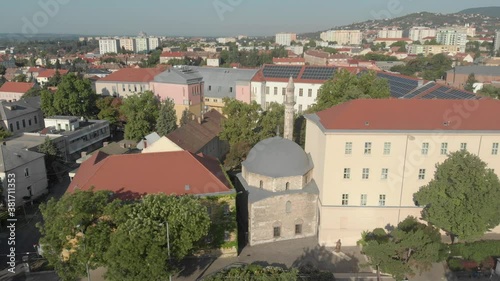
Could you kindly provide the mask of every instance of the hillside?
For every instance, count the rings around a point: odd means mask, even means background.
[[[363,31],[370,30],[377,30],[386,27],[396,26],[405,31],[414,26],[423,26],[436,28],[444,26],[460,25],[464,25],[467,23],[476,26],[478,32],[485,30],[491,31],[500,28],[500,14],[498,18],[493,18],[479,14],[463,14],[459,13],[451,14],[445,14],[425,12],[418,13],[413,13],[401,17],[379,20],[372,20],[341,26],[332,27],[332,29],[358,29]],[[321,31],[300,35],[304,37],[320,39],[319,38]]]
[[[472,8],[460,11],[459,14],[479,14],[484,16],[500,18],[500,7],[481,7],[477,8]]]

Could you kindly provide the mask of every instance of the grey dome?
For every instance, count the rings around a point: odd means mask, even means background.
[[[241,164],[248,172],[276,178],[277,177],[301,176],[312,169],[312,163],[306,153],[299,145],[292,141],[278,137],[266,139],[256,144],[250,151],[246,160]]]

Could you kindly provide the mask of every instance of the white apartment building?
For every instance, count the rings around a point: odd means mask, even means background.
[[[402,38],[403,36],[403,31],[396,28],[388,29],[390,28],[385,28],[383,29],[378,31],[378,38]]]
[[[136,39],[135,37],[136,51],[138,53],[147,52],[149,51],[148,38],[142,37],[137,37]]]
[[[275,43],[284,46],[290,46],[292,41],[296,41],[297,39],[297,35],[294,33],[277,33],[275,36]]]
[[[500,51],[500,30],[497,30],[495,34],[495,38],[494,47],[495,52],[496,52]]]
[[[467,42],[467,36],[466,32],[462,30],[452,29],[439,29],[436,35],[436,40],[439,44],[444,45],[463,45],[465,46]]]
[[[432,54],[451,53],[464,53],[466,49],[466,45],[410,45],[408,48],[408,53],[411,54],[417,54],[415,55],[422,54],[427,55]]]
[[[424,27],[412,27],[409,31],[409,38],[413,41],[419,41],[423,43],[424,42],[424,38],[429,37],[435,37],[437,33],[437,30],[432,28]]]
[[[148,40],[149,50],[154,50],[159,47],[160,47],[160,38],[156,37],[149,37]]]
[[[330,31],[322,32],[320,36],[322,41],[333,42],[337,42],[337,44],[344,45],[360,45],[362,42],[363,36],[361,31],[359,30],[328,30]]]
[[[133,38],[120,38],[119,40],[120,48],[127,50],[125,51],[136,52],[135,41]]]
[[[500,124],[490,115],[500,111],[500,100],[430,100],[382,99],[380,100],[353,100],[314,114],[307,115],[305,152],[309,154],[314,164],[313,177],[319,189],[318,208],[320,218],[318,232],[319,244],[333,246],[340,238],[343,245],[355,245],[360,238],[363,231],[390,226],[395,226],[409,215],[420,217],[421,207],[414,202],[413,195],[433,178],[437,163],[445,161],[451,152],[463,149],[477,155],[488,164],[488,168],[500,171]],[[498,234],[500,226],[492,230]]]
[[[235,42],[237,41],[236,38],[230,37],[220,37],[222,38],[217,38],[216,41],[220,44],[225,44]]]
[[[100,54],[114,53],[118,53],[121,47],[120,46],[120,41],[121,40],[108,38],[109,39],[100,39],[99,42],[99,46]]]

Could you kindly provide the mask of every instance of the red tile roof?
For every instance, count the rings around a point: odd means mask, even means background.
[[[38,78],[50,78],[54,76],[57,71],[61,74],[59,75],[64,75],[68,73],[68,70],[60,69],[59,70],[53,69],[46,69],[48,70],[43,70],[43,71],[39,73]]]
[[[114,82],[140,82],[147,83],[153,81],[155,76],[159,74],[165,70],[164,68],[123,68],[99,80],[99,82],[111,81]]]
[[[47,69],[36,67],[30,67],[28,71],[28,73],[39,72],[45,71]]]
[[[196,155],[187,151],[116,155],[111,156],[99,151],[81,165],[67,191],[69,193],[73,192],[78,189],[87,190],[92,187],[96,190],[108,190],[116,193],[119,198],[126,199],[136,199],[144,195],[160,193],[181,195],[186,194],[198,195],[231,192],[230,185],[225,176],[218,161],[213,158],[202,155]]]
[[[34,86],[34,83],[22,82],[5,82],[0,88],[0,92],[4,92],[21,93],[25,93],[29,90]]]
[[[446,131],[459,130],[500,130],[500,124],[493,116],[496,112],[500,112],[500,101],[491,99],[473,100],[448,100],[426,99],[360,99],[347,102],[317,113],[320,122],[326,130],[403,130],[407,131],[420,130],[442,130]],[[462,118],[464,111],[468,118]]]

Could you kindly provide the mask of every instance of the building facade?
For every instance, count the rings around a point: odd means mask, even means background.
[[[96,81],[95,85],[97,94],[108,96],[126,97],[131,95],[150,90],[150,83],[158,73],[160,73],[165,70],[161,68],[123,68],[103,78]]]
[[[291,46],[291,42],[297,40],[297,35],[294,33],[277,33],[275,36],[275,43],[283,46]]]
[[[495,56],[499,51],[500,53],[500,30],[497,30],[495,33],[495,39],[494,46]]]
[[[29,98],[14,102],[4,102],[0,101],[0,115],[3,127],[6,131],[10,131],[14,136],[26,132],[36,132],[44,128],[43,112],[41,110],[39,104],[40,100],[39,96],[34,98]]]
[[[22,96],[32,88],[36,85],[34,83],[22,82],[5,82],[0,88],[0,100],[13,101],[20,100]]]
[[[148,38],[142,37],[138,37],[133,40],[135,40],[136,50],[137,53],[144,53],[149,51],[150,50],[149,46],[149,42]]]
[[[121,48],[120,45],[120,41],[117,39],[111,39],[107,38],[109,39],[100,39],[99,42],[99,51],[102,56],[102,54],[113,53],[118,53]]]
[[[128,51],[132,52],[136,52],[135,41],[133,38],[120,38],[119,40],[120,48],[125,50]]]
[[[148,41],[149,50],[154,50],[159,47],[161,46],[160,38],[156,37],[150,37],[149,36]]]
[[[437,165],[447,159],[449,153],[463,149],[477,155],[488,164],[488,168],[500,171],[498,144],[500,140],[500,125],[487,116],[500,110],[500,102],[495,100],[464,101],[460,100],[414,100],[394,99],[392,100],[356,100],[339,105],[318,113],[306,116],[307,122],[305,151],[310,154],[314,164],[313,177],[319,189],[318,207],[319,211],[319,243],[332,247],[340,238],[343,245],[355,245],[360,238],[363,231],[379,227],[394,226],[410,215],[420,217],[421,206],[417,206],[412,195],[433,178]],[[464,118],[463,112],[467,112],[469,118]],[[422,113],[426,116],[425,120],[421,118]],[[500,231],[498,226],[494,232]]]
[[[439,29],[437,32],[436,36],[436,40],[439,44],[444,45],[454,45],[465,46],[468,41],[467,40],[467,33],[463,31],[458,29]]]
[[[337,42],[337,44],[344,45],[360,45],[362,42],[363,36],[361,31],[359,30],[328,30],[330,31],[322,32],[320,36],[323,41],[332,42]]]
[[[396,28],[388,29],[390,28],[385,28],[383,29],[378,31],[377,37],[380,38],[402,38],[403,36],[403,31]]]
[[[464,53],[466,49],[466,45],[410,45],[408,48],[408,53],[417,55],[420,54],[428,55],[432,54],[451,53]]]
[[[424,27],[412,27],[409,31],[409,38],[413,41],[418,41],[422,43],[425,41],[424,38],[429,37],[435,37],[437,33],[437,30],[432,28]]]

